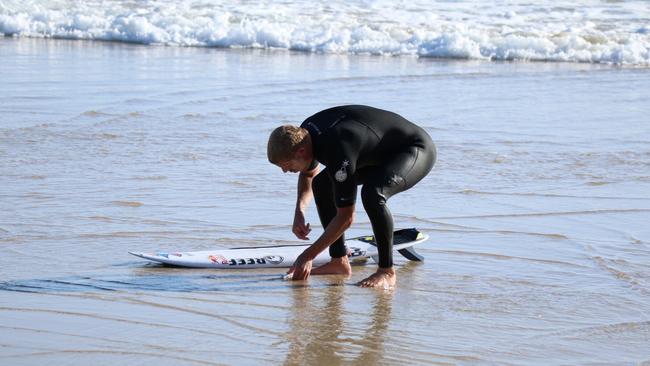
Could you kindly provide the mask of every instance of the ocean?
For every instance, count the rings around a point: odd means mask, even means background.
[[[0,354],[1,365],[157,364],[162,365],[477,365],[650,365],[650,1],[494,1],[350,1],[318,2],[116,1],[0,1]],[[426,179],[388,202],[398,228],[416,227],[432,236],[417,249],[426,261],[416,264],[396,255],[397,287],[389,291],[353,286],[375,270],[375,264],[354,267],[352,277],[312,276],[306,281],[283,281],[283,270],[218,270],[164,267],[130,256],[127,251],[173,251],[302,243],[291,234],[297,176],[284,173],[265,159],[269,131],[282,123],[298,123],[322,109],[343,104],[365,104],[393,111],[422,126],[436,142],[439,161]],[[349,237],[372,233],[368,219],[360,204]],[[322,231],[313,203],[307,214],[314,240]]]
[[[463,59],[595,62],[647,66],[650,62],[650,4],[646,1],[620,1],[586,0],[577,5],[574,1],[541,1],[534,5],[527,1],[389,1],[381,0],[316,2],[308,1],[251,1],[227,2],[204,0],[77,1],[71,0],[3,0],[0,4],[0,32],[7,36],[16,36],[113,41],[146,44],[231,48],[279,49],[321,53],[341,53],[412,56]]]

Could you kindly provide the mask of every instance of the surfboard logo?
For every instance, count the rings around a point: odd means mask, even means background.
[[[220,255],[210,255],[209,258],[212,263],[221,264],[228,264],[229,262],[224,256]]]
[[[342,163],[342,167],[335,173],[335,179],[339,182],[344,182],[347,178],[347,173],[346,169],[349,165],[349,161],[347,160],[346,160]]]
[[[275,255],[273,256],[266,256],[263,258],[267,261],[272,264],[277,264],[275,265],[282,263],[284,260],[285,259],[281,256]]]

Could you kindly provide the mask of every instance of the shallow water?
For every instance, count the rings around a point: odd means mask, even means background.
[[[531,364],[650,364],[650,126],[649,69],[584,64],[498,63],[426,59],[141,46],[112,43],[1,38],[0,43],[0,247],[0,362],[7,365],[112,363],[134,365],[152,361],[161,364]],[[427,261],[415,264],[398,257],[398,288],[391,292],[375,291],[351,286],[374,270],[374,264],[355,268],[352,278],[317,277],[305,282],[285,282],[279,270],[224,271],[165,268],[127,255],[127,250],[194,250],[297,242],[290,233],[296,177],[266,163],[265,149],[267,134],[280,123],[297,122],[326,107],[357,102],[392,110],[424,126],[438,146],[438,162],[430,176],[413,189],[390,200],[397,227],[417,227],[432,236],[419,250]],[[349,235],[364,235],[371,229],[361,207]],[[321,232],[313,206],[308,216],[314,227],[312,239]]]

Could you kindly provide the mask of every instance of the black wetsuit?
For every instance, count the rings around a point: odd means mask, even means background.
[[[423,129],[395,113],[366,106],[350,105],[331,108],[320,112],[306,119],[301,126],[309,131],[311,137],[314,158],[312,169],[320,162],[327,167],[312,180],[312,188],[318,212],[322,224],[325,228],[337,213],[337,207],[345,207],[356,203],[357,185],[363,185],[361,195],[364,207],[370,219],[378,247],[380,268],[392,267],[393,219],[385,203],[391,196],[410,188],[428,174],[436,160],[435,146],[430,137]],[[329,247],[330,257],[337,258],[347,255],[343,235]]]

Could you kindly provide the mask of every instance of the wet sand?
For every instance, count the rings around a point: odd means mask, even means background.
[[[0,104],[0,363],[10,365],[65,364],[179,365],[284,364],[290,365],[603,364],[627,365],[650,364],[650,129],[649,69],[586,64],[556,63],[500,63],[383,57],[124,45],[117,43],[0,38]],[[352,284],[373,272],[374,265],[356,267],[349,281],[335,276],[312,277],[306,282],[283,282],[280,270],[213,271],[163,267],[129,256],[126,251],[187,250],[296,243],[290,231],[295,194],[295,176],[283,173],[265,160],[266,135],[279,123],[299,122],[320,109],[347,103],[368,104],[397,112],[425,127],[438,145],[438,164],[421,185],[390,200],[397,227],[416,227],[432,236],[419,250],[426,262],[412,263],[397,257],[398,289],[388,292],[358,288]],[[370,234],[369,222],[360,206],[350,235]],[[312,239],[321,232],[313,205],[307,217],[314,227]]]

